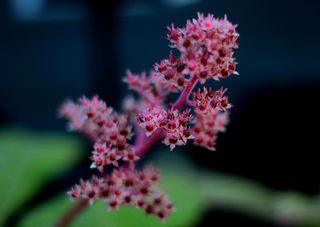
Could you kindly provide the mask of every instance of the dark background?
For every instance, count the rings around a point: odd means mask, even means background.
[[[120,108],[122,99],[127,91],[121,80],[127,68],[136,73],[151,69],[154,63],[168,57],[170,49],[166,40],[167,26],[173,23],[178,27],[183,27],[188,19],[197,18],[196,12],[211,13],[216,17],[223,17],[226,13],[231,22],[238,25],[237,32],[241,34],[238,40],[239,48],[235,53],[239,76],[232,76],[219,82],[210,81],[207,85],[217,89],[223,86],[228,88],[227,94],[233,105],[231,112],[227,133],[218,135],[217,152],[210,152],[198,147],[188,146],[187,153],[198,163],[212,169],[224,171],[258,181],[276,190],[297,190],[310,195],[319,194],[319,163],[318,159],[319,115],[320,72],[319,17],[320,1],[301,1],[288,0],[280,1],[228,0],[222,1],[200,0],[109,1],[43,0],[14,0],[0,2],[0,126],[8,124],[17,124],[36,129],[54,129],[64,131],[65,121],[57,119],[57,107],[68,97],[75,99],[82,95],[90,96],[97,94],[106,101],[108,106]],[[248,226],[272,226],[222,210],[216,210],[208,213],[200,226],[210,226],[213,220],[216,226],[242,223]],[[50,187],[53,193],[60,190],[70,183],[65,179]],[[30,202],[27,206],[31,206],[50,195],[40,195],[38,199]]]

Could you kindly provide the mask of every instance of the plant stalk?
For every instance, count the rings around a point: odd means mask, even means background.
[[[79,200],[77,204],[72,207],[71,208],[71,209],[66,212],[58,222],[55,226],[56,227],[65,227],[69,225],[87,206],[88,204],[88,199],[83,199],[83,198]]]

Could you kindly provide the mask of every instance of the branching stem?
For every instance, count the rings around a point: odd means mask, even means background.
[[[188,101],[187,101],[189,96],[196,84],[197,84],[198,80],[196,75],[192,76],[189,83],[185,88],[181,94],[179,98],[175,104],[173,104],[173,108],[176,109],[180,110]]]

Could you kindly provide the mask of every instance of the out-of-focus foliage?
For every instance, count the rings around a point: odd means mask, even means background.
[[[261,184],[242,178],[223,173],[208,171],[195,166],[177,151],[171,153],[167,151],[158,151],[152,161],[155,166],[161,170],[161,186],[167,191],[177,210],[168,219],[165,225],[151,215],[145,218],[144,211],[129,207],[120,207],[119,211],[106,212],[107,206],[101,201],[94,202],[92,206],[88,206],[74,221],[70,226],[125,227],[163,226],[175,227],[182,226],[195,226],[201,219],[204,213],[213,207],[228,210],[270,223],[274,223],[282,225],[313,226],[320,226],[320,197],[310,197],[297,192],[277,192],[270,189]],[[5,222],[7,217],[31,197],[37,193],[42,186],[74,164],[81,155],[81,143],[73,137],[65,134],[53,133],[36,133],[28,130],[15,128],[3,128],[0,132],[0,175],[1,179],[0,194],[0,227]],[[73,206],[65,193],[52,198],[37,207],[21,219],[17,226],[53,226],[67,210]]]
[[[9,215],[17,209],[40,190],[43,186],[55,177],[64,172],[75,164],[83,154],[80,141],[73,136],[64,134],[51,132],[39,133],[25,129],[13,127],[6,127],[0,129],[0,227],[5,222]]]
[[[181,226],[195,226],[205,212],[211,207],[223,208],[235,212],[258,219],[264,222],[281,224],[285,225],[296,224],[303,226],[318,226],[317,213],[320,209],[319,203],[317,198],[312,199],[296,192],[288,192],[278,193],[258,183],[242,178],[222,173],[215,173],[194,167],[189,160],[185,159],[183,156],[172,153],[159,152],[153,162],[156,166],[161,168],[162,176],[162,186],[168,191],[171,200],[175,202],[177,209],[167,221],[166,226],[172,227]],[[125,226],[129,227],[142,226],[164,226],[160,221],[151,216],[145,217],[143,211],[128,207],[120,207],[119,211],[113,211],[109,213],[106,211],[107,207],[103,202],[99,201],[94,203],[92,207],[87,207],[85,211],[70,225],[73,226],[93,226],[118,227]],[[62,214],[72,206],[64,195],[54,199],[39,207],[23,219],[19,226],[52,226]]]

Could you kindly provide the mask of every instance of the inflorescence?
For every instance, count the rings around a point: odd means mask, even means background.
[[[88,200],[92,204],[95,198],[106,202],[109,211],[123,205],[144,209],[146,214],[153,214],[164,222],[174,209],[166,194],[158,186],[160,172],[149,166],[138,172],[134,169],[134,165],[149,149],[160,138],[164,144],[169,146],[171,151],[177,146],[185,145],[189,139],[195,144],[214,151],[218,132],[224,131],[228,120],[228,109],[232,107],[225,93],[227,89],[222,89],[214,91],[206,86],[196,92],[192,92],[198,82],[204,84],[209,78],[217,81],[221,78],[225,78],[233,74],[239,74],[235,71],[236,63],[233,57],[233,49],[239,48],[236,42],[239,35],[234,29],[238,26],[230,24],[225,15],[224,19],[216,19],[210,14],[206,17],[198,13],[198,20],[188,21],[184,28],[175,28],[173,24],[168,28],[169,32],[167,37],[170,42],[170,47],[178,50],[182,54],[176,58],[171,50],[168,58],[155,64],[147,77],[145,71],[139,75],[133,74],[128,70],[123,81],[128,84],[129,89],[139,94],[139,101],[130,96],[123,101],[123,113],[117,112],[96,96],[91,100],[84,97],[79,99],[78,104],[68,100],[59,109],[60,116],[69,119],[69,130],[75,130],[87,136],[94,144],[91,158],[92,162],[91,168],[96,168],[102,172],[101,177],[93,176],[91,181],[82,181],[68,192],[72,199],[83,198]],[[180,96],[175,103],[171,103],[167,98],[172,92],[181,92]],[[103,174],[104,167],[111,164],[117,167],[110,175]],[[127,163],[120,167],[118,162],[121,158]],[[135,135],[134,145],[127,142]]]

